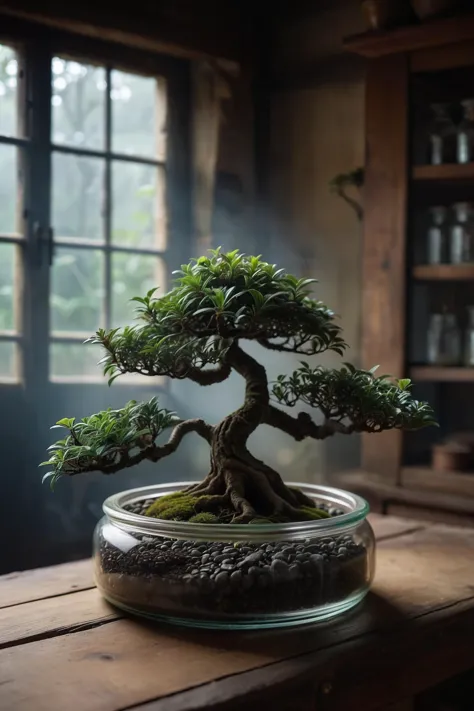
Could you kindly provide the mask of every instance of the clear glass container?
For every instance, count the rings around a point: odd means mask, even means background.
[[[458,163],[468,163],[474,161],[474,99],[469,99],[461,102],[464,114],[461,122],[459,125],[457,133],[457,159]]]
[[[429,137],[429,149],[428,162],[433,165],[437,165],[455,162],[456,156],[456,147],[457,131],[451,115],[449,104],[436,103],[430,106],[432,113],[432,119],[428,129]]]
[[[464,345],[464,352],[465,356],[464,360],[466,366],[474,366],[474,306],[468,306],[468,324],[466,328],[465,334]]]
[[[446,222],[447,214],[447,208],[443,206],[429,207],[430,223],[427,235],[427,262],[430,264],[438,264],[445,263],[448,257],[447,250],[447,226]]]
[[[331,517],[313,521],[281,524],[209,524],[168,521],[147,517],[136,512],[155,498],[184,489],[190,482],[139,488],[111,496],[104,503],[104,517],[97,525],[94,538],[95,579],[100,592],[109,602],[131,613],[192,627],[235,629],[249,629],[282,627],[321,621],[347,611],[362,600],[369,590],[375,568],[375,541],[372,529],[367,520],[368,504],[359,496],[333,488],[303,484],[293,484],[333,513]]]
[[[460,202],[453,205],[454,219],[450,227],[450,237],[449,242],[450,262],[453,264],[469,263],[474,261],[474,231],[473,208],[472,204],[467,202]]]
[[[455,314],[445,313],[432,314],[428,330],[428,363],[441,366],[459,365],[461,361],[461,331],[458,326]]]

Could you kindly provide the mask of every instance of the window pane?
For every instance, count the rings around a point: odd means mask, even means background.
[[[9,47],[0,45],[0,134],[8,136],[17,136],[17,97],[18,65],[15,51]]]
[[[0,380],[16,379],[17,375],[17,344],[12,342],[0,342]]]
[[[112,136],[112,148],[113,152],[146,157],[162,160],[165,156],[166,129],[166,85],[164,80],[128,74],[114,69],[111,74]]]
[[[150,247],[158,249],[164,249],[166,245],[166,216],[165,193],[165,178],[163,169],[145,165],[119,161],[115,161],[112,166],[112,242],[121,245],[140,247]]]
[[[51,310],[51,327],[53,331],[92,333],[103,324],[104,278],[104,255],[101,251],[95,250],[67,248],[57,248],[52,273],[52,284],[50,300]]]
[[[58,153],[53,153],[53,187],[52,204],[53,222],[56,237],[69,237],[102,240],[104,232],[103,225],[104,161],[98,159]]]
[[[50,370],[52,378],[61,378],[74,376],[79,377],[84,376],[97,378],[98,381],[103,379],[101,366],[97,365],[102,356],[102,351],[98,346],[94,346],[90,344],[79,344],[51,343],[50,348]]]
[[[14,244],[0,243],[0,331],[15,330],[14,298],[15,270],[15,261],[17,247]]]
[[[135,303],[129,300],[135,296],[144,296],[149,289],[159,286],[162,293],[165,289],[166,270],[162,259],[153,256],[137,255],[126,253],[113,253],[112,258],[112,327],[130,324],[135,318]]]
[[[17,233],[17,229],[18,171],[18,166],[17,159],[18,151],[16,147],[4,144],[0,144],[0,233],[5,234]]]
[[[52,62],[52,142],[59,144],[64,144],[93,149],[104,149],[105,121],[106,77],[105,69],[55,57]]]

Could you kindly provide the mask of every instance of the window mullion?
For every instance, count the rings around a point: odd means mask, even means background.
[[[49,292],[50,275],[48,255],[48,234],[50,226],[50,196],[51,174],[50,142],[51,120],[51,53],[45,42],[26,47],[25,54],[28,85],[25,110],[28,114],[26,122],[29,131],[30,145],[28,156],[25,202],[25,236],[27,248],[24,258],[24,304],[23,313],[24,351],[23,355],[24,373],[27,388],[41,392],[48,380]]]
[[[111,190],[112,186],[111,165],[111,160],[110,156],[111,152],[112,111],[111,102],[111,70],[109,66],[106,70],[106,87],[105,132],[106,161],[105,168],[104,205],[105,259],[105,301],[104,306],[105,326],[108,330],[111,326],[111,301],[112,279],[112,262],[111,247],[112,237],[111,233],[112,227],[112,197]]]

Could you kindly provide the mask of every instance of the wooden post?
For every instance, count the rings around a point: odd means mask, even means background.
[[[403,377],[405,364],[405,264],[408,152],[408,60],[406,55],[398,54],[369,61],[366,96],[366,170],[364,190],[364,203],[367,207],[364,222],[362,319],[362,363],[367,369],[380,363],[380,372]],[[401,460],[402,440],[400,432],[392,431],[381,434],[363,436],[362,453],[362,467],[367,471],[385,475],[391,483],[398,482]]]

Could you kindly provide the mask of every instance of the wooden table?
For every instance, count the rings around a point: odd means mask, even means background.
[[[342,618],[317,627],[304,627],[281,632],[241,633],[184,630],[126,618],[103,601],[92,584],[90,560],[8,575],[0,579],[0,711],[164,711],[259,709],[261,704],[274,711],[368,711],[380,709],[410,709],[413,695],[474,666],[474,531],[373,515],[372,521],[378,540],[377,573],[372,593],[363,604]]]

